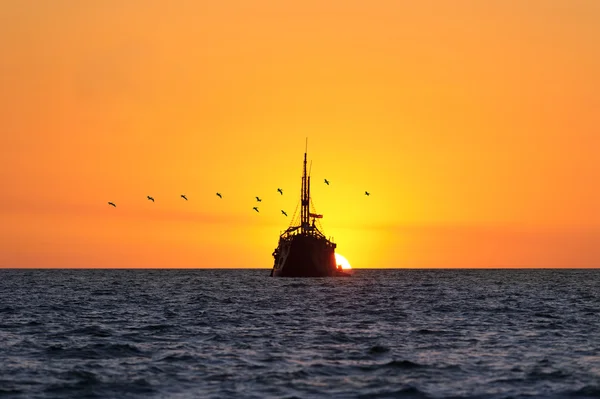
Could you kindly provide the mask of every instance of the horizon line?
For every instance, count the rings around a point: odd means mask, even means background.
[[[21,267],[0,266],[0,270],[271,270],[273,267],[172,267],[158,266],[154,267],[150,266],[138,267],[133,266],[125,267],[121,266],[115,267]],[[460,267],[433,267],[354,267],[348,270],[507,270],[556,269],[566,269],[589,270],[600,269],[600,266],[500,266]]]

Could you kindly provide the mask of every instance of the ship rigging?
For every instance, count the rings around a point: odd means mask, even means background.
[[[270,275],[274,277],[314,277],[347,276],[336,263],[335,251],[336,245],[332,239],[328,239],[323,233],[320,224],[316,222],[324,217],[316,212],[311,212],[310,179],[310,171],[307,175],[307,152],[305,149],[304,158],[300,205],[301,206],[299,223],[295,224],[293,217],[292,224],[280,235],[278,246],[273,252],[274,265]]]

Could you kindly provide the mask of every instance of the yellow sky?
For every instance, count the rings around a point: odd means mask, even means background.
[[[293,213],[299,198],[304,139],[308,137],[313,180],[312,194],[326,232],[354,267],[600,267],[600,73],[600,2],[596,0],[436,0],[422,1],[384,0],[279,1],[113,0],[5,0],[0,2],[0,211],[0,267],[271,267],[278,234],[290,222],[279,211]],[[252,210],[255,195],[262,196],[259,215]]]

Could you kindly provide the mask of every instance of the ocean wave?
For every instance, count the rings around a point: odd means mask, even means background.
[[[0,286],[0,396],[31,399],[62,398],[134,398],[171,397],[179,399],[237,397],[252,398],[356,398],[449,397],[469,399],[595,397],[600,395],[597,379],[600,367],[594,343],[600,341],[596,310],[600,272],[508,271],[481,271],[357,270],[351,279],[272,280],[264,270],[95,270],[45,270],[25,271],[3,271]],[[21,284],[25,275],[29,284]]]
[[[378,399],[410,398],[417,399],[426,399],[430,397],[416,387],[409,386],[404,388],[399,389],[393,388],[380,388],[376,391],[373,391],[366,394],[362,394],[357,396],[359,398],[369,399],[373,398]]]
[[[367,371],[373,371],[391,369],[415,369],[425,367],[424,365],[414,362],[407,360],[391,360],[384,363],[368,364],[362,364],[356,367],[362,370]]]
[[[98,343],[79,346],[69,346],[65,344],[51,345],[46,349],[46,353],[53,358],[72,359],[95,359],[118,358],[134,357],[143,356],[145,353],[132,344]]]
[[[102,326],[96,325],[91,325],[65,331],[58,334],[60,335],[71,336],[86,335],[96,337],[109,337],[113,336],[113,332],[107,328]]]
[[[585,398],[592,398],[596,399],[600,397],[600,385],[587,385],[575,391],[564,392],[566,393],[564,394],[570,397]]]
[[[371,354],[379,354],[386,353],[390,351],[390,348],[387,347],[382,345],[376,345],[372,347],[371,347],[368,352]]]

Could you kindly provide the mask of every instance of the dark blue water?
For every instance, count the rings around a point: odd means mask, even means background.
[[[358,270],[352,278],[324,279],[273,279],[267,270],[0,270],[0,396],[23,398],[314,398],[435,398],[600,397],[600,270]]]

